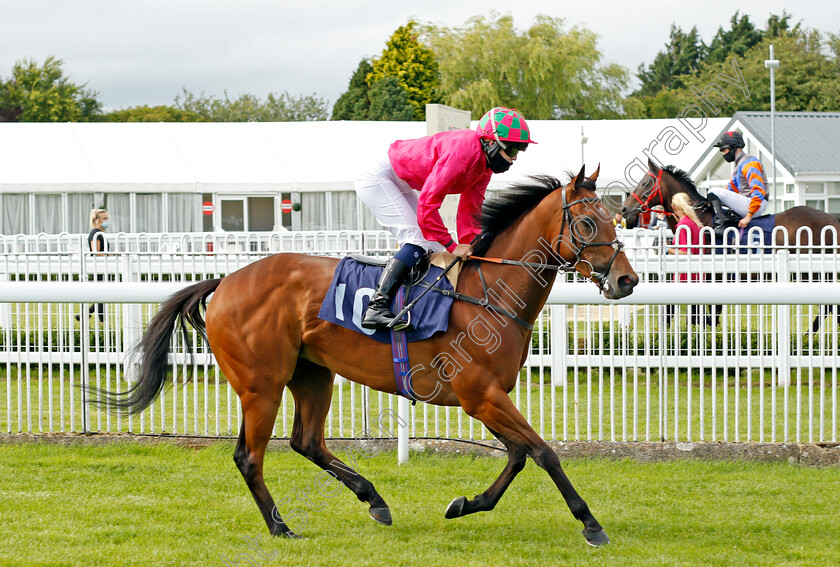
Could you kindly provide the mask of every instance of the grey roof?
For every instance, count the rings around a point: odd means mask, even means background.
[[[776,112],[775,121],[775,134],[776,156],[777,161],[794,175],[805,173],[840,173],[840,112]],[[723,131],[727,131],[734,122],[740,121],[748,131],[767,148],[771,148],[771,125],[770,112],[739,111],[735,113],[730,123]]]

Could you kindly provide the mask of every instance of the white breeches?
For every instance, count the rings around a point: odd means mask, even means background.
[[[378,222],[395,236],[399,245],[412,244],[422,247],[431,252],[438,252],[446,250],[440,243],[426,240],[423,236],[417,220],[417,210],[420,192],[414,190],[403,180],[398,177],[386,155],[385,157],[363,171],[354,182],[354,188],[359,198],[374,215]]]
[[[749,206],[751,198],[735,192],[723,187],[717,187],[709,189],[709,193],[713,193],[718,196],[721,202],[742,217],[746,216],[749,212]],[[763,215],[769,203],[764,199],[760,208],[755,214],[755,216]]]

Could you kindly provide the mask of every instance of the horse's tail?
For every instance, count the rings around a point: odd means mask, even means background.
[[[215,291],[222,280],[218,278],[203,281],[179,291],[163,304],[158,313],[154,316],[141,340],[132,349],[131,359],[139,359],[140,372],[137,382],[130,388],[123,392],[113,393],[93,387],[88,388],[92,404],[125,414],[136,414],[141,412],[153,403],[163,390],[167,375],[169,346],[177,325],[181,331],[186,349],[193,357],[193,352],[187,324],[192,326],[207,342],[205,323],[200,309],[206,310],[206,298]]]

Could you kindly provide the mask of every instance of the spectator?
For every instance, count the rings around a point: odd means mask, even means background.
[[[106,241],[104,237],[104,232],[110,225],[110,219],[109,214],[105,208],[96,208],[91,210],[90,215],[90,226],[91,230],[88,236],[88,242],[89,250],[94,253],[99,252],[103,255],[108,249]],[[105,318],[104,304],[91,304],[88,310],[89,315],[97,311],[100,322],[104,322]],[[104,281],[104,274],[96,274],[96,281]],[[80,315],[77,314],[75,319],[80,320]]]
[[[676,217],[678,221],[675,229],[674,246],[667,249],[667,253],[679,255],[702,254],[700,246],[702,242],[700,232],[702,224],[688,196],[683,193],[678,193],[672,199],[672,206]],[[690,305],[691,320],[694,325],[699,324],[699,305]],[[676,273],[676,282],[685,282],[689,281],[689,275],[685,273]],[[700,273],[691,273],[690,278],[691,283],[697,283],[701,281]],[[675,311],[675,306],[667,306],[666,311],[669,321]]]
[[[663,205],[657,205],[651,208],[652,213],[651,220],[648,227],[650,229],[658,229],[663,228],[667,229],[668,225]]]
[[[700,247],[701,241],[700,229],[702,223],[696,213],[688,196],[683,193],[677,193],[672,200],[672,206],[678,220],[675,231],[674,246],[668,249],[666,253],[681,255],[698,254],[702,252]],[[688,275],[680,272],[677,276],[677,281],[682,282],[688,281]],[[700,273],[691,274],[691,282],[700,282]]]

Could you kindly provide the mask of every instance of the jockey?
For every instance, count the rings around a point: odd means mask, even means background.
[[[735,164],[731,180],[725,188],[710,188],[707,198],[713,208],[715,216],[714,229],[716,234],[723,235],[723,216],[721,203],[725,204],[742,217],[737,226],[744,228],[748,225],[753,216],[764,212],[767,207],[766,193],[767,181],[761,164],[758,159],[745,153],[742,149],[745,145],[741,132],[729,131],[722,134],[719,140],[715,144],[723,154],[724,160]]]
[[[480,232],[478,218],[492,173],[501,173],[508,170],[520,151],[524,151],[532,142],[529,129],[520,111],[496,106],[481,118],[475,131],[467,129],[445,131],[419,139],[395,141],[389,148],[387,155],[366,171],[353,183],[357,194],[383,227],[387,228],[397,239],[400,249],[388,262],[363,318],[362,327],[369,329],[386,327],[395,317],[390,308],[392,295],[402,283],[411,269],[431,251],[448,251],[465,259],[472,251],[471,242]],[[456,223],[459,243],[454,242],[443,221],[439,210],[446,195],[460,194]],[[395,325],[397,331],[406,326]]]

